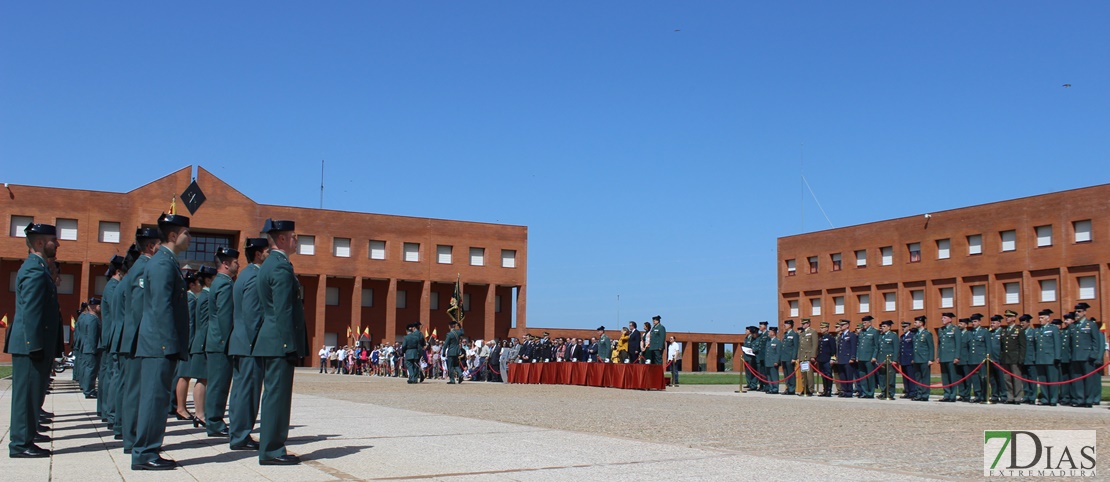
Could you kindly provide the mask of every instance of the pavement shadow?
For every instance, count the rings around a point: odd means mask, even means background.
[[[323,434],[319,435],[308,435],[289,437],[287,438],[286,445],[295,445],[304,444],[321,441],[325,441],[329,439],[342,437],[338,434]]]
[[[87,438],[96,438],[98,439],[103,438],[103,434],[93,431],[80,433],[53,437],[55,441],[72,440]]]
[[[363,450],[375,447],[369,444],[364,446],[352,446],[332,447],[322,448],[312,452],[299,456],[305,460],[318,460],[335,459],[356,454]]]
[[[70,454],[97,452],[108,452],[121,450],[122,444],[118,443],[105,445],[104,443],[97,443],[81,446],[55,449],[52,451],[54,456]]]
[[[198,465],[217,462],[233,462],[258,457],[257,451],[230,451],[193,458],[177,460],[178,464],[183,466],[194,465]]]

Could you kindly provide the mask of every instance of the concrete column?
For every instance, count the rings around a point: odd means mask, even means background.
[[[429,280],[424,280],[422,283],[422,288],[420,301],[419,320],[425,328],[430,329],[430,302],[431,286],[432,282]]]
[[[315,324],[314,337],[308,351],[312,356],[316,352],[312,349],[323,344],[325,339],[326,305],[326,296],[327,278],[325,274],[320,274],[318,277],[318,287],[317,285],[315,312]],[[311,356],[311,359],[319,363],[319,357]]]
[[[683,344],[683,354],[682,371],[688,372],[692,372],[696,371],[697,364],[698,346],[698,342],[687,342]]]
[[[706,372],[717,372],[717,362],[719,350],[719,343],[713,342],[708,344],[707,354],[706,361]]]
[[[361,321],[362,281],[362,276],[356,276],[354,280],[351,299],[351,322],[352,330],[355,330],[354,338],[357,343],[361,338]]]
[[[397,316],[396,312],[397,306],[397,279],[390,278],[387,292],[385,312],[385,332],[383,335],[384,342],[392,344],[396,341],[397,325]]]
[[[521,285],[517,287],[517,312],[516,316],[517,322],[517,327],[520,333],[524,333],[527,331],[526,314],[526,285]]]
[[[496,289],[496,285],[490,283],[488,287],[485,298],[485,310],[483,324],[483,340],[492,340],[495,335],[495,311]]]
[[[79,291],[77,292],[81,294],[81,301],[88,301],[93,295],[94,285],[89,284],[90,272],[90,264],[87,260],[82,262],[80,284],[78,285]]]

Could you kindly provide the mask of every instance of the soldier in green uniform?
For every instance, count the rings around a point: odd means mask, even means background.
[[[977,367],[970,363],[969,346],[968,344],[971,337],[971,320],[968,318],[961,318],[957,320],[957,336],[958,356],[956,360],[956,364],[958,368],[957,375],[962,381],[958,386],[958,396],[957,401],[964,402],[969,402],[973,399],[971,395],[972,391],[971,378],[967,375]]]
[[[959,379],[958,359],[960,352],[960,343],[962,336],[959,329],[951,323],[956,318],[953,312],[943,312],[942,317],[942,326],[937,331],[937,355],[935,361],[940,367],[941,382],[944,387],[939,402],[956,402],[958,388],[950,385]]]
[[[181,215],[164,214],[157,220],[161,237],[161,246],[146,265],[140,285],[144,289],[142,316],[140,320],[134,355],[140,362],[140,391],[143,395],[138,406],[137,429],[131,463],[131,470],[169,470],[177,466],[174,461],[163,458],[160,454],[165,434],[167,409],[170,405],[173,376],[178,360],[188,356],[185,343],[188,329],[187,287],[176,255],[186,251],[190,241],[189,218]]]
[[[989,395],[987,390],[988,381],[984,373],[985,363],[991,344],[991,335],[988,329],[981,326],[983,315],[976,313],[970,317],[971,327],[969,331],[968,348],[969,367],[973,370],[982,363],[983,367],[971,374],[970,384],[975,393],[970,403],[986,403]]]
[[[769,339],[768,328],[768,321],[762,321],[758,323],[759,329],[759,333],[754,342],[753,349],[755,353],[755,367],[757,372],[761,374],[766,378],[767,373],[770,371],[766,362],[766,345]],[[769,392],[769,384],[759,380],[759,389],[765,393]]]
[[[402,350],[404,350],[404,356],[405,366],[408,373],[408,378],[407,383],[412,384],[418,383],[418,379],[420,372],[419,360],[423,346],[423,339],[420,330],[421,323],[417,322],[408,325],[408,331],[402,342]],[[459,376],[461,382],[461,373]]]
[[[860,367],[859,376],[863,376],[875,370],[879,362],[877,350],[877,344],[879,333],[871,324],[874,318],[869,315],[862,318],[858,325],[859,330],[857,342],[857,357]],[[875,398],[876,378],[877,374],[865,377],[859,383],[859,398],[871,399]]]
[[[108,350],[110,335],[112,331],[112,319],[110,302],[123,275],[121,270],[125,259],[118,255],[114,255],[109,262],[109,267],[106,273],[107,281],[102,293],[101,310],[101,329],[97,348],[98,366],[98,386],[97,413],[102,422],[107,422],[111,424],[109,417],[110,398],[114,367],[115,362]]]
[[[195,428],[198,419],[187,410],[188,389],[192,377],[189,359],[179,359],[175,371],[174,381],[175,391],[175,401],[176,407],[174,411],[177,419],[193,421]],[[186,346],[190,346],[195,335],[195,324],[197,313],[197,302],[198,294],[202,292],[202,284],[196,271],[187,270],[182,272],[187,286],[186,298],[189,310],[189,321]]]
[[[1003,332],[1000,341],[1000,356],[998,363],[1011,373],[1020,374],[1023,366],[1027,341],[1023,330],[1017,325],[1017,313],[1012,310],[1006,310],[1004,314]],[[1011,375],[1003,375],[1007,396],[1004,403],[1017,405],[1021,403],[1024,393],[1022,382],[1018,379]]]
[[[78,338],[80,342],[80,353],[82,354],[81,387],[87,399],[97,398],[97,392],[96,387],[98,370],[97,363],[97,352],[99,344],[101,302],[100,298],[91,298],[87,304],[87,308],[82,316],[83,320],[79,319],[77,323]]]
[[[598,330],[598,361],[603,362],[611,362],[612,352],[612,342],[605,332],[605,326],[599,326]]]
[[[207,436],[212,437],[228,437],[228,427],[224,418],[231,382],[232,368],[228,353],[228,342],[231,336],[234,318],[234,310],[233,279],[239,272],[239,251],[233,248],[220,246],[216,251],[217,272],[210,290],[209,310],[210,314],[205,345],[205,353],[207,365],[207,380],[205,408]]]
[[[667,333],[666,329],[661,323],[661,315],[656,315],[652,318],[653,324],[651,330],[649,340],[649,344],[647,348],[647,359],[650,364],[663,364],[663,358],[662,353],[666,343]]]
[[[297,248],[294,221],[275,221],[267,219],[262,231],[267,234],[271,252],[260,269],[257,281],[263,316],[251,355],[263,358],[265,372],[263,392],[261,398],[259,456],[261,465],[285,465],[300,464],[300,459],[287,453],[285,446],[289,431],[294,365],[307,354],[307,336],[303,303],[300,297],[301,288],[287,254]]]
[[[816,331],[812,329],[810,319],[804,317],[801,321],[801,329],[798,334],[798,349],[795,362],[804,361],[808,362],[808,369],[800,373],[802,380],[802,389],[797,395],[812,396],[814,391],[814,380],[813,375],[816,364],[818,341],[818,337]]]
[[[446,358],[448,375],[449,380],[448,384],[462,383],[462,372],[459,365],[460,347],[460,340],[465,334],[457,321],[451,320],[449,324],[449,331],[445,338],[444,347],[443,347]]]
[[[161,232],[155,228],[139,228],[136,232],[136,245],[141,253],[118,288],[122,293],[120,305],[122,309],[122,327],[116,350],[121,359],[121,376],[120,395],[117,399],[117,412],[121,433],[116,435],[116,439],[122,439],[124,454],[131,454],[136,441],[141,393],[142,367],[140,358],[135,356],[145,299],[145,268],[161,244]]]
[[[122,415],[118,413],[123,395],[123,366],[125,358],[118,353],[118,349],[127,312],[124,308],[125,293],[130,291],[128,283],[130,279],[127,275],[135,263],[141,256],[141,252],[136,244],[132,244],[129,248],[121,269],[122,277],[111,297],[112,319],[107,350],[111,365],[109,384],[105,385],[110,397],[107,407],[109,427],[114,433],[114,439],[118,440],[122,438]]]
[[[770,327],[767,332],[767,344],[765,348],[765,358],[769,364],[765,373],[765,377],[768,381],[768,387],[766,393],[775,394],[779,394],[779,368],[781,364],[782,350],[782,345],[777,335],[778,327]]]
[[[15,312],[12,324],[6,331],[5,352],[12,355],[11,410],[11,420],[9,430],[9,456],[13,458],[35,458],[50,457],[51,451],[35,445],[39,423],[40,398],[45,389],[44,382],[51,370],[53,359],[48,354],[50,345],[54,344],[61,325],[61,317],[55,284],[45,260],[55,257],[60,244],[56,236],[56,228],[51,225],[31,223],[24,229],[25,239],[29,254],[17,272],[15,288]]]
[[[1050,320],[1047,313],[1052,314],[1051,310],[1042,310],[1039,319],[1042,325],[1037,340],[1036,347],[1037,351],[1036,358],[1038,381],[1042,383],[1040,395],[1038,401],[1038,405],[1058,406],[1059,401],[1059,385],[1044,383],[1054,383],[1060,381],[1058,367],[1061,362],[1061,341],[1059,328],[1060,320]]]
[[[1090,307],[1088,303],[1080,302],[1074,306],[1077,321],[1073,324],[1071,362],[1072,374],[1073,378],[1084,376],[1095,371],[1101,364],[1103,358],[1104,342],[1099,340],[1102,335],[1097,326],[1086,315],[1086,311]],[[1074,386],[1072,407],[1091,408],[1095,400],[1101,397],[1101,387],[1096,377],[1089,375],[1086,379],[1075,381]]]
[[[1032,316],[1028,314],[1023,314],[1019,319],[1022,331],[1026,339],[1022,370],[1023,377],[1027,380],[1038,380],[1036,368],[1036,344],[1039,333],[1037,329],[1033,327],[1031,322]],[[1038,387],[1035,383],[1025,383],[1022,403],[1033,405],[1036,401],[1037,391]],[[1052,310],[1047,310],[1050,315]]]
[[[899,335],[891,330],[894,322],[890,320],[885,320],[880,323],[880,333],[876,340],[875,358],[880,365],[878,376],[879,387],[881,391],[879,399],[895,400],[895,383],[896,377],[894,367],[898,362],[901,342]]]
[[[202,290],[197,293],[196,306],[194,313],[192,334],[189,343],[188,369],[185,373],[187,377],[194,379],[193,397],[196,414],[193,420],[195,427],[205,425],[207,417],[205,413],[207,393],[208,375],[206,348],[208,326],[211,319],[211,285],[217,273],[216,269],[208,266],[201,266],[197,274],[197,278]]]
[[[990,326],[988,340],[988,350],[990,361],[998,363],[1000,359],[1002,334],[1002,330],[1001,323],[1004,318],[1000,315],[993,315],[990,319]],[[1005,386],[1002,376],[1002,373],[995,365],[989,366],[989,376],[984,377],[989,385],[989,399],[990,403],[996,403],[1007,398]],[[984,369],[988,368],[985,364]]]
[[[1073,371],[1072,357],[1071,354],[1073,349],[1074,335],[1076,331],[1074,327],[1076,319],[1074,312],[1064,313],[1062,322],[1056,325],[1059,330],[1060,346],[1059,381],[1075,380],[1076,376]],[[1059,403],[1064,406],[1069,406],[1076,401],[1076,384],[1079,382],[1072,382],[1059,385]]]
[[[923,316],[919,316],[914,319],[914,326],[917,330],[913,337],[913,362],[916,367],[915,373],[918,384],[914,401],[928,401],[930,397],[930,390],[927,386],[931,384],[931,367],[936,357],[936,347],[934,343],[932,334],[925,325],[927,318]]]
[[[229,441],[231,450],[258,450],[259,444],[250,436],[257,419],[263,380],[263,368],[262,359],[251,356],[251,348],[257,334],[262,315],[257,286],[257,276],[261,266],[269,253],[269,242],[264,238],[247,238],[245,246],[245,253],[249,264],[240,271],[233,288],[234,306],[234,325],[229,343],[228,353],[232,358],[234,369],[229,402]]]
[[[797,376],[791,376],[795,371],[798,355],[798,342],[799,338],[797,333],[794,329],[794,324],[793,320],[784,320],[785,329],[780,342],[780,352],[779,365],[782,369],[782,375],[785,381],[785,385],[784,395],[795,395]]]

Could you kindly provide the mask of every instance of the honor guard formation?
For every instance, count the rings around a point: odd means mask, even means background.
[[[1100,322],[1086,316],[1089,304],[1080,302],[1060,319],[1052,319],[1053,311],[1048,309],[1039,312],[1037,319],[1008,310],[989,319],[989,327],[983,326],[983,315],[976,313],[958,320],[954,312],[941,313],[942,325],[934,334],[925,327],[925,315],[901,324],[901,335],[893,330],[893,320],[882,321],[876,330],[873,316],[863,316],[853,331],[850,320],[840,320],[832,333],[828,322],[822,322],[816,333],[810,326],[810,319],[801,319],[801,328],[795,331],[793,320],[785,320],[783,333],[764,322],[747,327],[744,361],[747,376],[745,390],[774,394],[828,397],[837,397],[895,400],[897,374],[903,377],[901,398],[929,402],[931,390],[942,390],[940,402],[1027,404],[1089,408],[1100,403],[1102,391],[1102,372],[1108,346]],[[933,367],[938,367],[941,385],[930,382]],[[813,383],[815,373],[823,383],[819,394]]]
[[[102,297],[83,302],[74,331],[73,351],[77,357],[74,374],[86,398],[96,398],[97,415],[123,444],[123,452],[131,456],[131,470],[172,470],[177,464],[160,456],[168,417],[191,421],[195,428],[204,427],[208,437],[227,439],[231,450],[257,451],[261,465],[293,465],[301,461],[286,451],[290,419],[294,367],[307,353],[307,337],[301,288],[287,254],[296,250],[295,222],[267,219],[263,227],[264,238],[247,238],[243,251],[220,246],[213,261],[217,268],[206,266],[197,271],[182,271],[178,258],[190,245],[189,217],[164,213],[157,221],[157,228],[138,228],[126,256],[112,256]],[[57,296],[58,272],[55,259],[60,244],[55,226],[31,223],[24,229],[29,254],[16,275],[16,312],[5,341],[5,352],[13,356],[9,455],[13,458],[49,457],[51,452],[35,444],[50,441],[44,433],[53,415],[43,410],[54,359],[62,352],[61,316]],[[190,380],[195,380],[193,399],[197,414],[188,413],[186,402]],[[250,436],[258,422],[259,440]],[[245,254],[245,268],[239,260]]]

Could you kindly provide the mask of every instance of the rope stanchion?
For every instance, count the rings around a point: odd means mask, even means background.
[[[996,368],[1000,370],[1004,373],[1022,381],[1026,383],[1049,386],[1069,384],[1089,377],[1101,371],[1110,365],[1110,363],[1105,364],[1093,371],[1079,377],[1064,381],[1054,382],[1041,382],[1024,378],[1009,371],[997,363],[992,361]]]
[[[894,367],[904,378],[904,379],[909,381],[916,385],[931,389],[943,389],[955,386],[965,381],[980,369],[981,369],[985,362],[985,361],[977,365],[975,369],[970,372],[962,378],[948,385],[939,385],[923,384],[915,380],[907,375],[902,371],[900,366],[896,365]]]
[[[875,374],[879,369],[883,365],[879,364],[876,368],[869,373],[859,378],[852,380],[838,380],[833,377],[826,375],[814,367],[810,367],[814,369],[814,372],[818,374],[824,378],[832,381],[835,383],[846,383],[844,384],[856,383],[865,379]]]

